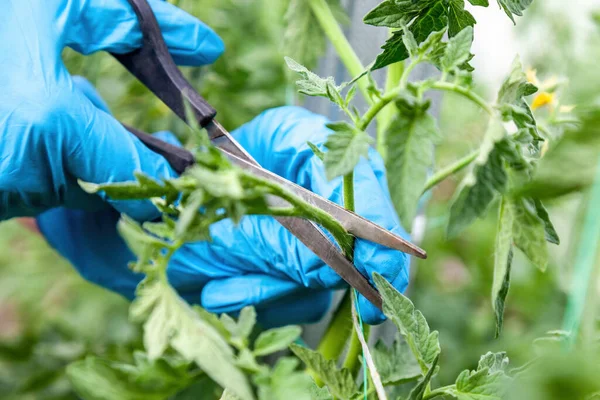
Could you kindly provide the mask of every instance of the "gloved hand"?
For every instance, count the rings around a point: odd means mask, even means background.
[[[134,11],[125,0],[9,0],[2,3],[3,20],[0,29],[0,220],[18,216],[35,215],[44,210],[58,206],[95,210],[109,207],[100,197],[87,195],[78,187],[77,178],[92,182],[115,182],[132,180],[134,170],[140,170],[156,178],[173,176],[174,172],[163,158],[149,150],[107,113],[96,107],[74,84],[61,59],[61,51],[68,46],[84,54],[103,50],[125,54],[139,47],[142,37]],[[200,65],[213,62],[223,51],[222,41],[215,33],[198,20],[174,6],[160,0],[150,0],[175,61],[183,65]],[[115,208],[137,219],[156,218],[156,209],[148,202],[111,202]]]
[[[259,321],[268,326],[317,321],[324,315],[331,301],[331,288],[343,287],[344,283],[338,275],[271,217],[265,216],[246,216],[237,227],[227,220],[212,226],[213,243],[201,242],[187,244],[176,252],[168,268],[169,280],[187,301],[200,304],[208,310],[217,313],[237,311],[248,305],[256,306]],[[234,132],[234,136],[262,166],[336,202],[341,203],[341,177],[330,182],[325,177],[322,163],[305,144],[308,140],[322,147],[330,131],[325,127],[326,119],[301,108],[284,107],[267,111]],[[58,208],[40,215],[37,220],[41,231],[50,243],[62,254],[88,279],[132,298],[141,276],[129,271],[126,264],[134,258],[117,233],[115,225],[119,217],[116,211],[87,212]],[[405,235],[390,202],[382,160],[373,149],[368,160],[362,160],[355,173],[356,209],[359,214],[396,233]],[[408,280],[408,255],[359,239],[356,243],[355,259],[359,268],[370,275],[377,270],[402,292],[406,288]],[[383,315],[361,296],[359,300],[360,312],[367,323],[377,323],[383,321]],[[89,84],[79,83],[87,95],[100,107],[105,107]],[[160,137],[173,143],[173,136],[163,132]]]

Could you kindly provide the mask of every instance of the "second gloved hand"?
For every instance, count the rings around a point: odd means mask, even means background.
[[[176,252],[168,268],[169,281],[187,301],[200,304],[212,313],[235,312],[248,305],[256,306],[260,321],[269,327],[294,323],[313,322],[321,318],[329,307],[332,289],[346,286],[341,278],[276,221],[269,216],[247,216],[237,226],[226,220],[211,226],[212,242],[189,243]],[[267,111],[233,133],[236,138],[262,166],[340,204],[342,193],[341,177],[330,182],[326,179],[322,163],[312,152],[305,142],[310,141],[321,147],[330,131],[325,127],[326,119],[301,108],[285,107]],[[39,227],[52,246],[67,258],[87,279],[131,297],[141,277],[126,268],[133,256],[117,233],[115,225],[119,217],[117,211],[85,212],[61,208],[46,212],[38,218]],[[375,151],[371,151],[369,160],[362,160],[355,172],[356,210],[359,214],[396,233],[404,234],[390,202],[382,160]],[[408,282],[408,255],[359,239],[356,243],[355,262],[362,272],[370,276],[377,270],[398,289],[404,291]],[[360,295],[359,304],[362,316],[367,323],[377,323],[383,321],[383,315]],[[102,104],[89,86],[86,94]],[[162,133],[162,139],[173,140],[171,135]]]

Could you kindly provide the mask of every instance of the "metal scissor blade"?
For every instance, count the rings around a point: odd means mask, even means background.
[[[261,167],[231,136],[227,131],[214,121],[207,128],[214,145],[218,147],[235,163],[241,167],[249,170],[256,175],[275,181],[302,198],[306,201],[320,208],[331,215],[339,221],[345,230],[357,237],[422,258],[426,258],[426,252],[420,248],[401,237],[358,215],[345,209],[337,204],[322,197]]]
[[[276,217],[277,221],[279,222],[312,251],[316,255],[339,275],[346,282],[360,293],[379,309],[382,310],[382,298],[375,288],[370,283],[324,234],[316,225],[305,219],[285,217]]]

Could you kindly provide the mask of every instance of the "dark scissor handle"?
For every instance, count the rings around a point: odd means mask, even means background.
[[[201,127],[205,127],[216,117],[216,110],[201,97],[185,78],[175,64],[165,43],[157,21],[153,11],[146,0],[127,0],[137,15],[143,37],[143,43],[141,48],[127,54],[111,54],[120,62],[138,79],[179,116],[182,120],[186,121],[186,115],[183,97],[190,105]]]

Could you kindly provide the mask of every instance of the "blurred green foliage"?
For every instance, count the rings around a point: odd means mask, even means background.
[[[532,341],[547,331],[560,327],[565,307],[571,262],[576,247],[585,194],[577,193],[555,200],[550,210],[564,244],[553,250],[551,262],[545,274],[530,266],[523,256],[515,258],[503,333],[500,339],[494,339],[494,321],[489,295],[493,272],[494,218],[478,221],[457,239],[447,240],[444,233],[448,204],[461,176],[446,181],[434,191],[426,212],[427,220],[422,247],[429,249],[429,260],[415,262],[409,295],[428,320],[431,327],[440,331],[442,372],[434,379],[440,384],[448,384],[464,368],[474,368],[479,355],[489,351],[507,350],[512,366],[522,365],[536,355]],[[66,379],[64,366],[88,353],[123,360],[140,347],[138,328],[127,322],[127,301],[118,296],[85,282],[36,235],[12,221],[0,225],[0,361],[0,399],[76,399]],[[265,0],[171,0],[206,21],[224,38],[227,53],[214,66],[186,70],[186,75],[220,113],[218,119],[229,129],[235,128],[267,108],[284,104],[292,91],[285,70],[281,48],[285,2]],[[600,55],[600,26],[581,42],[575,34],[578,27],[568,23],[558,11],[551,11],[538,0],[519,25],[522,39],[533,31],[547,32],[544,46],[539,46],[534,55],[523,54],[525,61],[544,78],[556,72],[569,80],[560,94],[566,104],[577,104],[583,114],[600,101],[600,80],[596,65]],[[66,50],[65,59],[71,73],[85,76],[96,85],[118,119],[146,131],[170,130],[184,132],[170,111],[105,53],[84,57]],[[569,399],[598,390],[597,351],[579,354],[548,356],[541,372],[527,379],[527,399]],[[485,116],[467,102],[451,95],[446,95],[441,109],[440,126],[447,138],[438,152],[438,165],[445,165],[476,148],[485,129]],[[579,161],[587,165],[596,153],[589,150],[597,145],[597,136],[586,136],[582,144],[588,151]],[[576,141],[568,139],[555,145],[554,153],[567,146],[566,156],[581,155]],[[200,393],[211,394],[201,382],[177,398],[200,399]],[[590,317],[593,325],[597,314],[592,310]]]

